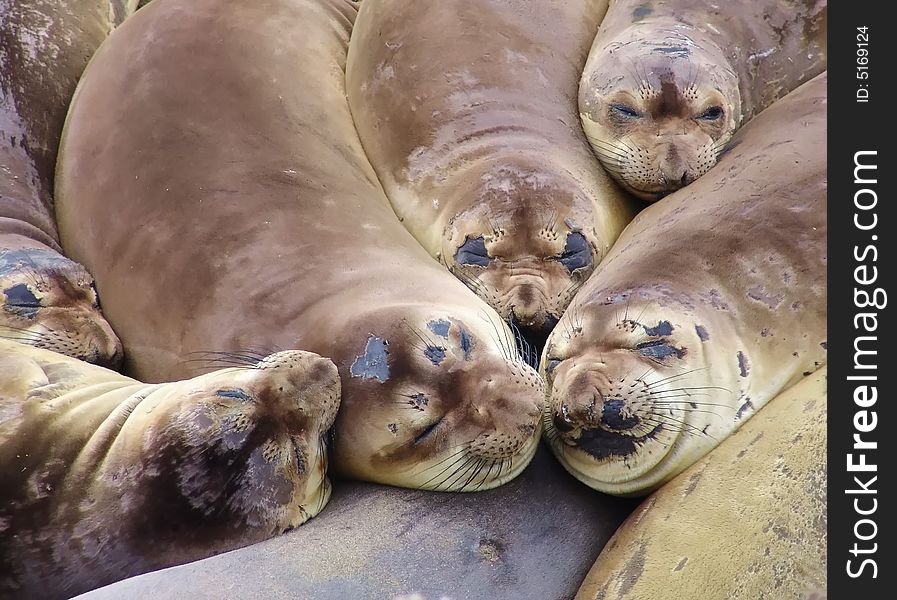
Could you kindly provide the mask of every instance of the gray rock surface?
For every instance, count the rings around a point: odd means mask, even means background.
[[[135,577],[80,596],[85,600],[141,598],[242,599],[389,599],[398,597],[419,599],[550,600],[572,598],[603,546],[637,501],[613,498],[586,488],[567,474],[542,447],[531,465],[519,478],[498,489],[476,493],[444,493],[409,490],[356,482],[338,482],[329,506],[316,518],[279,538],[197,562]]]

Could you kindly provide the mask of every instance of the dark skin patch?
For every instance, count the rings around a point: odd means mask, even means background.
[[[460,345],[462,350],[464,354],[464,359],[469,361],[470,357],[470,353],[473,345],[471,337],[463,327],[460,327]]]
[[[740,420],[743,416],[746,411],[755,408],[749,397],[742,406],[738,410],[735,416],[736,420]]]
[[[659,425],[642,438],[615,433],[599,428],[583,430],[576,444],[579,448],[595,458],[601,460],[611,457],[626,457],[636,451],[638,442],[655,438],[663,426]]]
[[[748,358],[742,351],[738,351],[737,356],[739,368],[739,372],[741,377],[747,377],[749,373],[750,369],[750,362]]]
[[[570,272],[586,267],[592,264],[592,257],[588,242],[584,236],[578,232],[572,232],[567,235],[565,247],[563,252],[558,259]]]
[[[485,245],[485,241],[483,235],[475,238],[465,238],[465,242],[459,247],[454,257],[456,263],[462,265],[475,265],[483,267],[488,267],[490,260]]]
[[[389,367],[387,358],[389,353],[387,349],[388,342],[376,336],[370,336],[366,344],[364,353],[356,358],[350,368],[350,374],[354,377],[361,377],[365,379],[376,379],[381,382],[386,382],[389,378]]]
[[[644,330],[647,335],[661,337],[670,335],[673,333],[674,329],[669,321],[659,321],[657,326],[649,328],[649,327],[643,325]]]
[[[422,393],[418,393],[411,396],[412,401],[416,407],[421,409],[429,404],[429,399]]]
[[[702,342],[709,341],[710,337],[709,333],[706,328],[700,325],[695,325],[695,330],[698,336]]]
[[[430,321],[427,325],[428,329],[436,335],[446,339],[448,339],[448,334],[451,323],[447,320],[442,319],[438,320]]]
[[[647,4],[643,4],[635,8],[632,13],[632,17],[637,20],[643,19],[645,17],[653,13],[653,9]]]
[[[251,402],[253,399],[243,391],[238,389],[229,389],[225,390],[220,390],[216,392],[216,396],[238,399],[248,402]]]
[[[36,318],[37,313],[41,306],[40,301],[25,284],[18,284],[4,290],[6,301],[4,307],[8,310],[25,318],[30,319]]]

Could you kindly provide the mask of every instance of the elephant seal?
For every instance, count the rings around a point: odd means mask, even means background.
[[[738,127],[781,97],[826,69],[826,0],[762,0],[750,2],[719,2],[710,4],[699,0],[618,0],[611,5],[595,39],[579,85],[579,107],[583,128],[603,166],[626,190],[651,202],[689,183],[709,171]]]
[[[701,460],[649,497],[626,521],[603,550],[576,596],[576,600],[644,600],[669,597],[684,600],[755,600],[761,598],[819,599],[826,587],[826,480],[826,371],[824,367],[771,400],[748,423]]]
[[[91,275],[81,266],[62,256],[53,213],[53,174],[59,141],[69,101],[87,61],[113,28],[109,0],[8,0],[0,2],[0,337],[17,340],[114,368],[122,361],[121,344],[100,310]]]
[[[349,102],[361,141],[398,217],[424,247],[505,318],[543,341],[576,292],[635,213],[636,206],[600,168],[578,123],[576,104],[577,85],[590,45],[607,8],[607,1],[532,2],[527,0],[448,0],[436,3],[411,0],[367,0],[362,3],[349,50],[347,85]]]
[[[491,309],[430,257],[398,222],[359,143],[345,97],[344,74],[347,47],[356,6],[347,0],[271,0],[227,5],[215,0],[155,0],[132,15],[97,52],[76,93],[66,125],[57,175],[58,212],[62,237],[72,254],[95,274],[107,316],[121,336],[127,352],[126,370],[144,380],[174,379],[197,372],[208,352],[304,348],[335,360],[343,380],[342,407],[335,426],[334,469],[339,475],[404,486],[459,490],[487,489],[511,479],[523,469],[537,447],[544,394],[539,374],[520,359],[510,330]]]
[[[826,360],[826,77],[824,73],[773,105],[739,132],[729,150],[707,175],[642,212],[624,232],[606,260],[584,286],[548,341],[541,363],[548,393],[546,433],[559,460],[578,478],[597,489],[613,494],[644,494],[676,475],[719,443],[772,397]]]
[[[198,600],[213,599],[313,598],[319,600],[408,598],[416,594],[429,600],[448,598],[471,600],[537,600],[572,598],[603,546],[636,503],[631,500],[609,497],[585,487],[561,469],[543,446],[522,476],[497,489],[475,494],[446,494],[402,489],[358,482],[338,482],[327,510],[302,527],[264,543],[194,563],[126,580],[85,595],[82,600],[188,597]]]
[[[301,524],[320,511],[330,496],[325,438],[339,407],[340,380],[333,363],[309,352],[285,351],[268,356],[255,363],[218,370],[189,380],[148,385],[115,372],[49,351],[0,339],[0,459],[0,596],[63,598],[132,575],[202,558],[263,540]]]

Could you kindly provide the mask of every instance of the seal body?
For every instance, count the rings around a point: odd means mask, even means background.
[[[577,122],[577,84],[591,43],[608,5],[605,1],[450,0],[442,2],[371,0],[363,2],[350,46],[347,83],[350,106],[364,148],[399,218],[421,244],[497,311],[523,328],[547,334],[576,292],[634,214],[635,206],[599,167]]]
[[[91,275],[84,268],[61,255],[53,211],[53,174],[60,135],[71,96],[88,59],[113,28],[109,0],[6,0],[0,3],[0,335],[108,366],[115,366],[121,362],[121,343],[101,314]]]
[[[599,556],[575,599],[580,600],[643,600],[674,597],[686,600],[743,600],[765,598],[819,599],[826,586],[826,370],[825,366],[776,397],[716,449],[652,495],[623,524]]]
[[[446,494],[408,490],[358,482],[346,482],[337,486],[327,510],[304,526],[262,544],[161,572],[126,580],[86,595],[83,600],[184,597],[203,599],[219,598],[225,588],[230,598],[313,598],[317,600],[343,600],[347,598],[463,598],[467,600],[544,600],[550,598],[572,598],[602,547],[633,507],[633,501],[603,495],[584,486],[558,467],[548,451],[541,448],[524,474],[500,488],[475,494]]]
[[[826,69],[826,0],[763,0],[755,2],[721,2],[710,5],[696,0],[620,0],[612,4],[594,41],[580,84],[579,106],[583,127],[601,163],[628,191],[652,201],[691,182],[711,168],[738,127],[778,99]]]
[[[708,174],[640,214],[575,299],[547,343],[541,364],[548,388],[547,435],[558,458],[574,475],[597,489],[611,493],[646,493],[681,471],[718,444],[767,401],[824,362],[826,354],[826,76],[822,74],[772,106],[739,132],[729,150]]]
[[[191,561],[263,540],[299,525],[319,512],[329,498],[325,437],[339,406],[340,380],[333,363],[309,352],[285,351],[263,358],[256,363],[219,370],[189,380],[147,385],[109,370],[49,351],[0,340],[0,487],[0,592],[2,596],[62,598],[138,573]]]
[[[442,489],[485,489],[519,474],[537,447],[543,395],[539,374],[519,358],[511,332],[492,310],[425,253],[397,220],[360,146],[345,97],[344,68],[355,5],[347,0],[270,0],[242,4],[215,0],[153,0],[125,22],[99,50],[79,86],[66,125],[57,180],[60,228],[68,248],[95,273],[107,314],[125,342],[128,372],[152,381],[194,374],[211,352],[304,348],[334,359],[343,379],[343,400],[336,426],[334,466],[342,475],[401,485]]]

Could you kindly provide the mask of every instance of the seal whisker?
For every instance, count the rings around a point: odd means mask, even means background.
[[[459,468],[458,471],[458,476],[451,479],[450,488],[458,488],[454,490],[458,492],[463,491],[463,487],[467,485],[466,483],[460,488],[457,487],[459,482],[462,481],[467,474],[472,469],[476,469],[476,466],[480,463],[481,459],[472,456],[466,465],[463,469]]]
[[[475,464],[473,472],[469,478],[465,482],[457,491],[460,492],[464,491],[465,488],[476,479],[487,459],[479,459]]]
[[[655,403],[653,406],[660,408],[669,410],[674,409],[680,409],[690,413],[707,414],[722,418],[720,414],[715,411],[698,409],[690,406],[686,403],[682,403],[681,406],[675,404],[671,405],[664,403]]]
[[[468,451],[470,447],[462,447],[462,448],[436,463],[432,465],[426,467],[418,471],[414,472],[414,476],[419,476],[433,469],[437,468],[441,465],[450,460]],[[442,471],[433,478],[434,479],[440,475],[443,471]],[[432,479],[427,481],[424,485],[432,481]]]
[[[675,374],[667,377],[662,378],[649,382],[642,379],[643,383],[645,383],[645,388],[650,388],[655,386],[672,380],[681,377],[683,377],[692,373],[707,369],[707,367],[701,367],[697,368],[691,369],[682,373]]]
[[[453,487],[457,484],[457,480],[461,478],[454,479],[460,472],[462,477],[464,473],[476,459],[475,457],[465,456],[467,457],[462,457],[463,461],[460,466],[451,471],[434,489],[440,489],[442,486],[447,484],[446,489]]]
[[[489,462],[489,467],[487,471],[480,482],[476,485],[475,491],[480,489],[485,482],[489,480],[492,470],[496,463],[494,459]],[[500,469],[499,473],[496,478],[497,480],[500,476]]]

